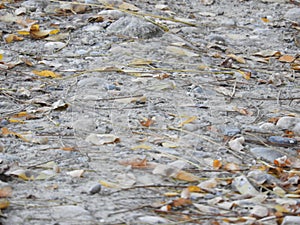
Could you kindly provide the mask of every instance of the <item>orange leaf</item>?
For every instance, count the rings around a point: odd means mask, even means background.
[[[196,186],[188,186],[188,190],[191,192],[202,192],[202,189],[200,187]]]
[[[216,160],[213,161],[213,168],[216,169],[220,169],[222,166],[222,162],[221,161],[216,159]]]
[[[192,203],[193,202],[189,199],[181,198],[177,199],[175,199],[172,203],[171,205],[174,207],[180,207],[188,205],[191,205]]]
[[[74,147],[62,147],[61,150],[68,151],[79,151]]]
[[[261,20],[266,23],[269,23],[271,21],[266,17],[262,17]]]
[[[155,120],[151,119],[153,118],[150,118],[140,121],[140,123],[142,126],[149,127],[153,124]]]
[[[181,180],[191,182],[199,181],[199,178],[196,176],[190,173],[186,172],[182,170],[180,171],[176,174],[175,178]]]
[[[279,59],[280,62],[285,62],[290,63],[294,61],[295,59],[296,58],[290,55],[282,55]]]

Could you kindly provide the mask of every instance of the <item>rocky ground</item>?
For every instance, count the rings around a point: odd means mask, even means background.
[[[121,1],[102,0],[81,2],[59,1],[11,1],[0,3],[0,128],[0,150],[1,174],[0,203],[2,224],[242,224],[300,224],[299,207],[300,97],[299,93],[300,81],[300,3],[296,1],[276,0],[239,0]]]

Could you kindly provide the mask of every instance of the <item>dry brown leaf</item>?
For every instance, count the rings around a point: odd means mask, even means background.
[[[192,116],[188,118],[184,121],[179,124],[178,127],[183,127],[183,126],[196,120],[197,118],[197,116]]]
[[[123,3],[119,5],[119,9],[133,11],[139,11],[140,9],[134,5],[129,3],[123,2]]]
[[[8,186],[3,186],[5,187],[1,187],[0,190],[0,198],[4,198],[11,197],[12,195],[12,187]]]
[[[281,52],[280,51],[268,50],[264,50],[259,52],[254,53],[255,56],[266,57],[277,57],[281,56]]]
[[[293,62],[296,58],[294,56],[288,55],[282,55],[278,60],[281,62],[285,62],[289,63]]]
[[[146,127],[150,127],[155,121],[155,118],[147,118],[141,121],[140,122],[141,125]]]
[[[7,199],[0,199],[0,210],[3,209],[5,209],[9,207],[10,203]]]
[[[245,64],[246,63],[245,59],[241,56],[238,56],[234,54],[230,54],[226,56],[230,58],[231,58],[238,62],[238,63]]]
[[[20,41],[24,40],[24,38],[14,34],[9,34],[4,37],[4,38],[6,42],[6,43],[10,43],[16,41]]]
[[[83,170],[75,170],[67,172],[68,175],[72,177],[77,178],[82,177],[85,171]]]
[[[173,177],[180,180],[183,180],[189,182],[194,182],[199,181],[199,177],[196,176],[190,173],[186,172],[182,170],[181,170]]]
[[[120,138],[112,134],[99,134],[91,133],[91,134],[87,136],[85,140],[90,143],[94,144],[95,145],[100,145],[116,143],[120,142]]]
[[[228,163],[224,165],[224,169],[228,171],[236,171],[240,170],[240,168],[237,164],[233,163]]]
[[[79,150],[75,147],[62,147],[61,150],[66,151],[77,151]]]
[[[179,199],[175,199],[171,204],[172,207],[181,207],[185,206],[193,204],[191,203],[193,202],[189,199],[181,198],[177,198]]]
[[[222,162],[219,160],[215,159],[214,161],[213,159],[213,168],[216,169],[220,169],[222,166]]]
[[[147,164],[147,159],[145,158],[143,159],[138,159],[128,160],[124,160],[119,162],[121,165],[128,166],[130,165],[132,168],[140,168],[138,169],[145,168],[149,168],[149,166]]]

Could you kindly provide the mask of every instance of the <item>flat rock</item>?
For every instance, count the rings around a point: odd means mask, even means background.
[[[257,158],[258,158],[269,161],[270,162],[274,162],[274,160],[283,156],[282,154],[278,152],[268,148],[258,147],[250,149],[250,152]]]

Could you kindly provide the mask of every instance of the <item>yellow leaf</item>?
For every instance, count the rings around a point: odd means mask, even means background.
[[[0,209],[5,209],[9,207],[10,203],[7,199],[1,199],[0,202]]]
[[[30,31],[26,30],[18,30],[17,33],[21,35],[27,36],[30,35]]]
[[[201,192],[202,190],[200,187],[196,186],[188,186],[188,190],[191,192]]]
[[[190,123],[196,120],[197,118],[197,116],[192,116],[190,117],[186,120],[182,122],[178,125],[178,127],[182,127],[186,124]]]
[[[103,181],[105,180],[100,180],[99,183],[103,186],[109,188],[117,188],[120,187],[116,184],[111,182]]]
[[[20,37],[14,34],[9,34],[5,36],[5,39],[6,43],[10,43],[14,41],[21,41],[25,39],[22,37]]]
[[[33,24],[30,28],[31,33],[33,31],[39,31],[40,29],[39,30],[39,25],[37,24]]]
[[[32,72],[36,75],[45,77],[49,77],[56,78],[61,77],[60,75],[53,72],[54,71],[45,70],[41,71],[33,70]]]
[[[24,124],[25,122],[21,120],[9,118],[8,121],[11,123],[17,123]]]
[[[3,54],[4,53],[0,52],[0,60],[4,59],[3,58]]]
[[[164,193],[164,196],[169,197],[175,197],[179,195],[179,193],[173,192],[168,192]]]
[[[271,21],[266,17],[262,17],[261,20],[266,23],[269,23]]]
[[[234,54],[231,54],[227,55],[228,57],[233,59],[238,62],[242,64],[245,64],[246,63],[245,59],[241,56],[238,56]]]
[[[131,150],[136,150],[140,149],[151,150],[152,149],[151,146],[143,144],[139,145],[136,146],[132,147],[131,146]]]
[[[54,29],[56,30],[51,30],[49,33],[49,34],[54,35],[60,32],[60,30],[58,29]]]

